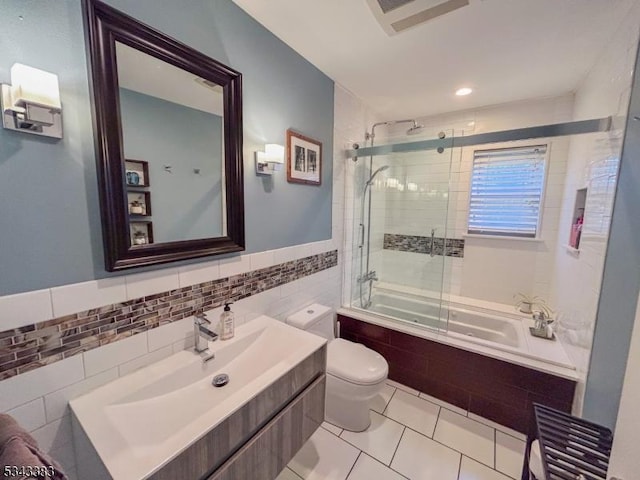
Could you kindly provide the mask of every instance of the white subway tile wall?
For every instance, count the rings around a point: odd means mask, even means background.
[[[127,289],[124,277],[111,278],[51,288],[51,294],[53,309],[53,317],[59,317],[109,304],[123,302],[127,300]]]
[[[0,319],[2,319],[2,330],[16,328],[46,320],[53,317],[53,310],[51,296],[51,290],[41,290],[0,297]]]
[[[158,293],[180,288],[179,275],[179,270],[176,268],[170,268],[161,270],[129,275],[125,277],[126,281],[127,299],[129,300],[151,295]]]
[[[220,272],[219,261],[215,260],[181,267],[179,269],[179,282],[181,287],[191,286],[220,278]]]

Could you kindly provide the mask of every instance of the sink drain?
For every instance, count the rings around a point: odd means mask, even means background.
[[[226,385],[229,381],[229,376],[226,374],[219,374],[214,377],[212,381],[212,385],[215,387],[222,387]]]

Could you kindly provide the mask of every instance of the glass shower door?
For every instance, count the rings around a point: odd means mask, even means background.
[[[437,330],[447,330],[446,306],[443,310],[443,280],[445,275],[447,247],[447,226],[449,199],[449,185],[452,153],[450,149],[391,154],[359,159],[354,187],[354,242],[352,272],[352,307]]]

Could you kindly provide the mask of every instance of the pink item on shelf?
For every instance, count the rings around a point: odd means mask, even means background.
[[[572,225],[569,243],[570,247],[575,248],[577,248],[580,229],[581,229],[581,225],[579,224],[576,224]]]

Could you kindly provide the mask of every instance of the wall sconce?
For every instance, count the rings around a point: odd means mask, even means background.
[[[280,171],[284,162],[284,146],[273,144],[266,144],[264,153],[259,151],[255,152],[256,168],[256,174],[272,175],[274,171]]]
[[[62,138],[62,128],[61,105],[57,75],[17,63],[11,67],[11,85],[2,84],[1,102],[3,126],[7,129],[57,138]]]

